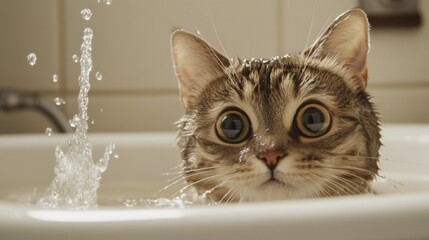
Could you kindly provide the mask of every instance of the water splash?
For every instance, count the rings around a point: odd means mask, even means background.
[[[185,200],[179,197],[178,197],[171,199],[167,198],[147,199],[126,199],[123,203],[125,207],[130,208],[140,207],[155,208],[184,208],[192,206],[194,203],[190,201]]]
[[[31,53],[27,55],[27,62],[32,66],[34,66],[35,65],[37,61],[37,57],[35,53]]]
[[[80,64],[81,72],[79,78],[79,82],[80,90],[78,95],[79,111],[72,120],[75,125],[75,131],[69,139],[67,151],[63,151],[60,145],[56,146],[55,154],[56,158],[55,175],[54,179],[48,188],[45,195],[38,201],[38,205],[42,207],[53,208],[83,209],[93,208],[97,206],[97,191],[102,174],[107,168],[108,162],[115,149],[114,143],[106,146],[103,156],[96,162],[93,161],[92,154],[92,144],[89,142],[87,134],[88,130],[88,94],[90,87],[90,73],[92,70],[92,47],[93,31],[89,28],[85,28],[83,36],[83,41],[81,47],[81,53]]]

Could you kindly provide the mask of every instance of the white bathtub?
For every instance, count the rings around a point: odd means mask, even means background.
[[[39,193],[44,191],[52,179],[54,163],[54,148],[58,143],[65,144],[68,138],[59,136],[48,137],[44,135],[0,136],[0,239],[104,239],[214,239],[218,240],[233,239],[330,239],[429,239],[429,125],[388,125],[383,128],[383,144],[381,163],[382,174],[388,179],[381,179],[376,185],[384,194],[336,198],[222,205],[212,206],[194,206],[187,208],[161,209],[127,208],[123,206],[107,207],[84,211],[48,210],[25,204],[25,199],[35,191]],[[179,170],[171,170],[179,160],[175,144],[175,133],[160,133],[158,134],[96,134],[89,136],[96,149],[94,156],[99,157],[104,146],[111,142],[116,143],[120,159],[113,159],[103,176],[99,193],[100,199],[104,196],[112,196],[138,199],[150,197],[168,183],[167,179],[172,177],[160,174]]]

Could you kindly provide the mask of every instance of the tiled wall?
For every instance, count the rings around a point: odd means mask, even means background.
[[[342,12],[357,5],[355,0],[304,1],[280,0],[259,1],[255,0],[180,0],[141,1],[137,0],[114,0],[110,6],[96,0],[1,0],[0,8],[0,90],[6,87],[27,92],[36,92],[51,103],[54,97],[65,98],[66,104],[58,107],[70,118],[77,111],[76,96],[78,85],[79,65],[71,60],[73,54],[79,55],[82,33],[86,26],[94,29],[93,53],[94,63],[93,73],[100,71],[104,77],[100,82],[93,78],[90,99],[90,115],[95,124],[91,126],[90,131],[174,131],[173,123],[179,118],[182,110],[178,96],[176,80],[173,73],[169,47],[169,35],[172,27],[181,27],[199,33],[221,51],[221,42],[228,56],[253,57],[268,57],[301,50],[315,39],[322,28]],[[429,122],[429,113],[426,106],[429,101],[429,69],[426,65],[429,54],[429,28],[424,18],[424,26],[417,29],[374,29],[371,33],[371,51],[368,63],[370,72],[369,89],[383,114],[383,122],[409,122],[418,123]],[[42,132],[53,125],[37,112],[21,110],[12,112],[0,111],[0,133]],[[28,66],[25,58],[29,52],[35,52],[39,60],[35,66]],[[79,15],[83,8],[92,9],[92,20],[86,21]],[[421,0],[420,7],[424,17],[429,13],[429,2]],[[59,83],[54,83],[50,77],[55,73],[59,75]]]

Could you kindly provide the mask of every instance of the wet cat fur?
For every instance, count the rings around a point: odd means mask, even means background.
[[[172,34],[172,54],[176,73],[179,81],[180,93],[186,113],[179,122],[178,143],[183,160],[183,172],[189,187],[193,187],[209,202],[221,203],[226,202],[325,197],[371,193],[371,182],[377,173],[380,142],[379,123],[376,111],[366,91],[367,79],[366,58],[369,48],[368,23],[365,13],[358,9],[353,9],[339,16],[319,39],[308,49],[299,54],[292,54],[269,59],[231,60],[223,56],[202,39],[184,30],[175,30]],[[320,137],[310,138],[299,133],[296,128],[296,113],[303,105],[314,102],[323,105],[330,114],[331,124],[327,132]],[[216,133],[216,123],[220,114],[230,107],[238,109],[246,114],[251,124],[249,137],[239,143],[227,143],[221,140]],[[262,153],[275,151],[284,153],[273,169],[258,156]]]

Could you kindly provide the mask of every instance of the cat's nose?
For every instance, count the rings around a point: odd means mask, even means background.
[[[287,152],[282,151],[278,150],[267,150],[267,151],[257,154],[257,156],[256,157],[264,162],[270,170],[274,170],[278,164],[278,162],[282,159],[287,156]]]

